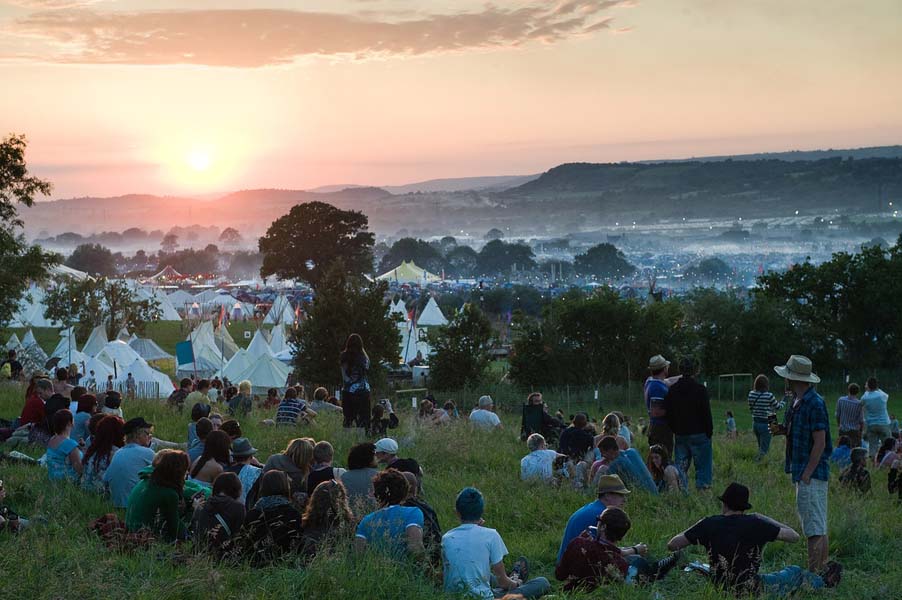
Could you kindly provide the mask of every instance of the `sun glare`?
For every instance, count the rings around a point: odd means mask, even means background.
[[[201,172],[207,171],[210,167],[212,163],[212,157],[209,151],[201,149],[194,149],[189,154],[187,158],[188,164],[194,171]]]

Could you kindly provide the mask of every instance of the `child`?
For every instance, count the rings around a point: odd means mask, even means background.
[[[737,430],[736,423],[732,411],[726,411],[727,420],[726,418],[727,435],[728,439],[736,439],[738,435]]]
[[[835,464],[842,469],[848,467],[851,463],[851,440],[849,436],[840,436],[838,444],[834,449],[829,459],[831,463]]]
[[[856,490],[861,494],[865,494],[869,492],[871,487],[870,475],[866,467],[868,458],[866,449],[862,448],[854,448],[851,453],[851,465],[841,472],[840,479],[841,484],[851,489]]]

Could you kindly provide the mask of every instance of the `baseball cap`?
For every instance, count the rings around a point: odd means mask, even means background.
[[[376,452],[383,452],[389,454],[397,454],[398,450],[398,445],[396,441],[390,438],[382,438],[376,442],[375,447]]]
[[[138,417],[130,420],[125,423],[123,429],[125,434],[127,435],[139,429],[148,429],[153,427],[153,424],[148,422],[142,417]]]

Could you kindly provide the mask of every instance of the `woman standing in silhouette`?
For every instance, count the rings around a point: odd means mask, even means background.
[[[368,428],[370,417],[370,385],[368,381],[368,373],[370,366],[370,361],[364,349],[360,335],[353,333],[348,338],[344,349],[340,356],[340,363],[343,381],[342,394],[343,425],[346,429],[352,426]]]

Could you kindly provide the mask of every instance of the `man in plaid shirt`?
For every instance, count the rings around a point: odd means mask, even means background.
[[[828,561],[827,503],[829,468],[828,460],[832,450],[828,413],[824,401],[812,385],[819,382],[820,378],[812,372],[812,362],[804,356],[792,355],[786,365],[774,367],[775,371],[786,380],[794,396],[794,403],[787,409],[783,425],[771,424],[771,430],[774,435],[786,435],[785,473],[790,473],[796,487],[797,507],[804,534],[808,542],[808,570],[814,572],[822,571]]]

